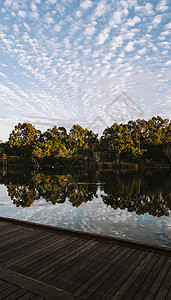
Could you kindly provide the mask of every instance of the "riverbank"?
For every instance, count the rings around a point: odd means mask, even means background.
[[[4,158],[0,158],[0,164],[2,169],[4,170],[16,168],[23,168],[40,169],[38,168],[47,169],[53,169],[61,171],[71,172],[80,169],[92,169],[105,170],[124,169],[133,170],[149,168],[171,168],[171,164],[164,162],[155,162],[151,160],[139,163],[127,162],[121,161],[120,163],[114,162],[104,162],[88,161],[72,159],[60,158],[62,159],[37,159],[29,157],[23,156],[7,156]]]

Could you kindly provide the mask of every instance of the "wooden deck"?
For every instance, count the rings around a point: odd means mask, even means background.
[[[71,299],[102,299],[107,300],[112,299],[139,300],[143,299],[148,300],[156,299],[158,300],[171,299],[171,252],[169,248],[156,247],[115,238],[106,237],[98,235],[89,234],[26,222],[9,219],[0,217],[0,299],[59,299],[64,300]]]

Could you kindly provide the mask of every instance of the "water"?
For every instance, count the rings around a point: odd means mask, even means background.
[[[33,174],[28,172],[8,172],[0,173],[0,216],[7,217],[72,229],[80,230],[86,232],[97,233],[146,243],[156,245],[171,247],[171,171],[167,170],[154,170],[127,172],[123,171],[107,172],[101,172],[97,171],[93,172],[76,172],[71,174],[43,173]]]

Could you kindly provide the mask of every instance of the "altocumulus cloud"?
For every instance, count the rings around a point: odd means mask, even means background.
[[[123,0],[119,1],[99,0],[62,1],[50,0],[41,1],[37,0],[3,0],[0,5],[0,101],[1,109],[0,113],[1,139],[6,140],[12,129],[11,125],[26,121],[35,124],[37,128],[44,130],[53,126],[52,122],[58,126],[65,126],[68,130],[75,122],[87,128],[98,117],[102,118],[108,126],[122,119],[114,110],[111,119],[106,112],[111,102],[124,91],[130,96],[143,112],[143,117],[147,119],[155,114],[170,118],[171,105],[170,92],[170,37],[171,25],[170,21],[171,11],[171,3],[166,0],[152,1]],[[135,112],[133,119],[138,118],[139,114]]]

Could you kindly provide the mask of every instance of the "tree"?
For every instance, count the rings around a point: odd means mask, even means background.
[[[71,152],[73,157],[82,158],[85,160],[91,160],[96,158],[93,155],[94,152],[99,150],[98,147],[99,143],[98,140],[97,135],[92,132],[93,131],[86,129],[88,128],[83,129],[80,125],[77,124],[72,127],[69,133],[68,140],[69,144],[69,148]]]
[[[68,142],[67,140],[68,138],[67,132],[65,128],[63,127],[59,127],[58,129],[56,125],[51,129],[49,129],[41,135],[38,141],[35,141],[33,146],[32,153],[33,156],[38,158],[53,157],[57,158],[62,157],[68,157],[69,153],[69,151],[66,146]]]
[[[101,139],[101,150],[104,151],[108,152],[109,156],[109,160],[116,160],[118,164],[119,163],[121,154],[125,153],[129,151],[133,145],[133,143],[130,131],[129,130],[128,126],[122,124],[118,125],[119,124],[115,123],[110,127],[107,127],[104,131],[104,133]]]
[[[21,154],[27,154],[31,153],[31,147],[35,141],[36,142],[39,139],[40,135],[40,131],[36,130],[34,126],[30,123],[17,123],[19,124],[15,126],[14,129],[10,135],[9,139],[8,144],[10,148],[13,148],[13,151],[20,155]]]

